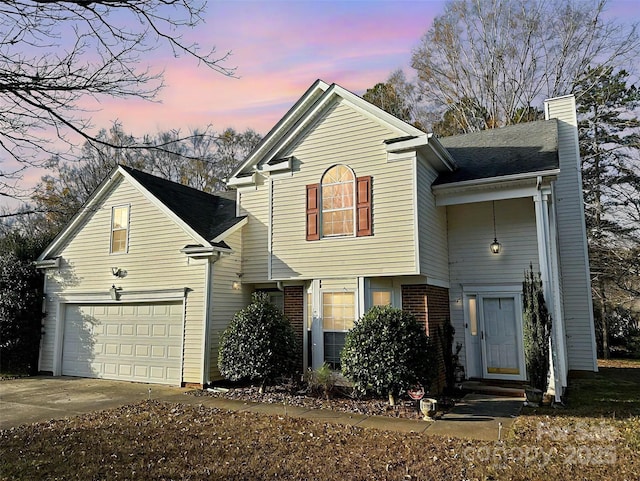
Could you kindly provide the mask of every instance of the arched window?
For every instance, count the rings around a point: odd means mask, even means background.
[[[354,200],[355,196],[355,177],[351,169],[343,165],[335,165],[326,171],[321,180],[321,188],[322,210],[321,214],[322,224],[322,235],[325,237],[354,235],[355,204]]]
[[[348,167],[343,165],[334,165],[325,171],[319,183],[306,185],[306,240],[315,241],[325,238],[352,236],[359,237],[373,235],[372,222],[372,176],[355,177],[355,173]]]

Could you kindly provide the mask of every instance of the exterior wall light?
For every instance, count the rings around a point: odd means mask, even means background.
[[[239,281],[233,281],[232,284],[232,289],[235,290],[240,290],[241,288],[241,282]]]
[[[119,288],[115,288],[117,287],[115,285],[111,285],[113,286],[109,289],[110,296],[112,300],[114,300],[118,301],[120,298]]]
[[[499,254],[501,249],[501,245],[497,240],[496,228],[495,211],[495,201],[492,201],[493,224],[494,236],[494,240],[490,245],[490,249],[493,254]]]
[[[501,245],[497,240],[497,238],[494,238],[494,240],[490,245],[490,249],[493,254],[498,254],[500,253]]]

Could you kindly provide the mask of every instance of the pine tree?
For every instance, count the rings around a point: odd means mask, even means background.
[[[592,287],[599,348],[605,359],[609,356],[610,339],[615,336],[624,337],[624,324],[635,324],[639,313],[633,311],[633,304],[640,294],[640,260],[637,255],[640,250],[640,123],[634,111],[640,104],[640,94],[635,86],[627,86],[629,74],[623,70],[614,72],[612,68],[603,66],[589,69],[577,84],[575,89],[578,97],[579,133],[586,221],[592,277]]]

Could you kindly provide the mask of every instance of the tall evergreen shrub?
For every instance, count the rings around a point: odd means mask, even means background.
[[[545,392],[548,386],[548,379],[550,367],[550,339],[552,320],[547,308],[543,293],[541,275],[534,273],[532,265],[525,273],[525,279],[523,283],[524,325],[524,342],[526,369],[531,386]]]

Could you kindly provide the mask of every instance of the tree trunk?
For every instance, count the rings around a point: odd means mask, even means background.
[[[388,394],[389,402],[390,406],[395,406],[395,400],[394,396],[392,392],[389,392]]]
[[[605,284],[602,278],[599,280],[600,296],[600,302],[602,329],[602,335],[603,357],[605,359],[610,359],[609,340],[608,312],[607,303],[607,299],[605,289]]]
[[[259,394],[264,394],[266,382],[266,379],[262,381],[259,388]]]

